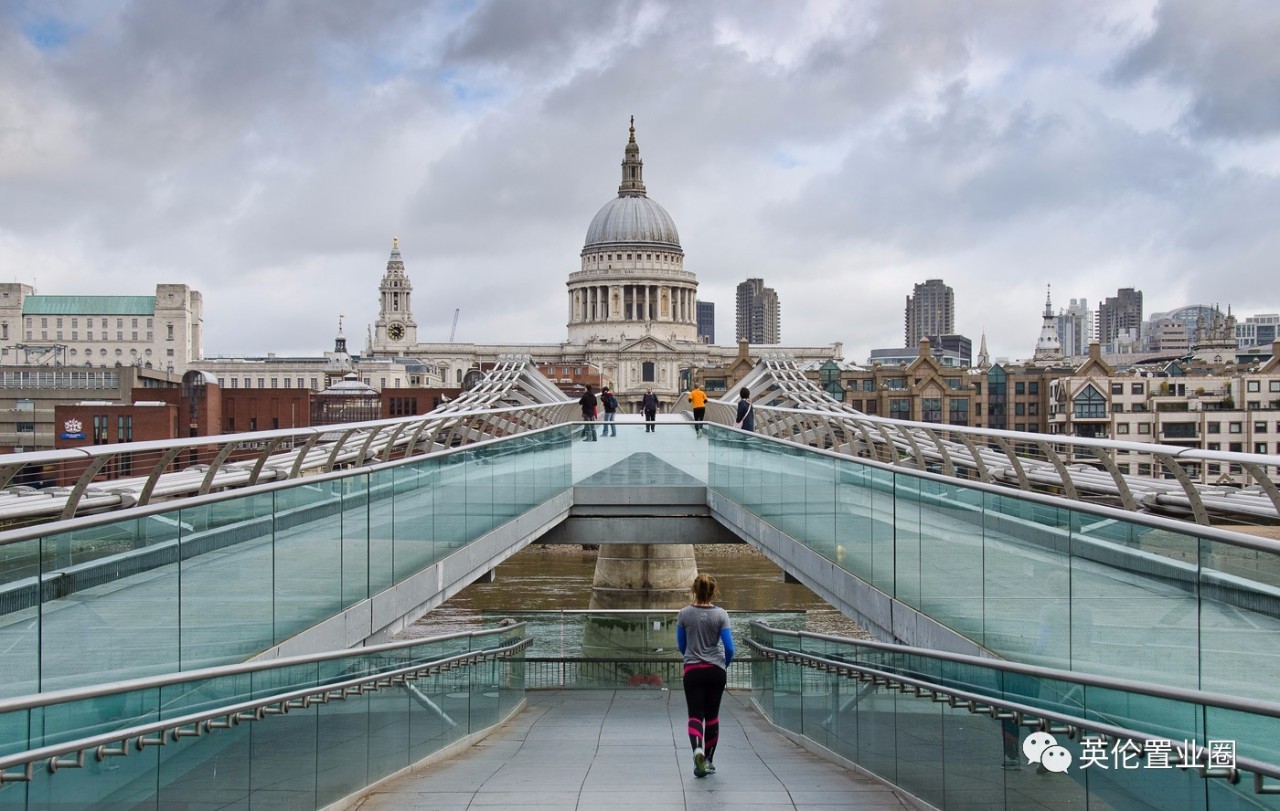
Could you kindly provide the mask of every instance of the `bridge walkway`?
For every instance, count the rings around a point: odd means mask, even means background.
[[[382,784],[347,808],[365,811],[441,811],[482,808],[567,809],[633,808],[642,809],[744,809],[748,811],[847,809],[882,810],[916,808],[901,790],[801,748],[765,720],[751,705],[748,693],[728,691],[721,709],[721,731],[716,774],[700,779],[693,776],[683,693],[665,690],[528,691],[526,709],[475,746],[446,759],[430,761]]]

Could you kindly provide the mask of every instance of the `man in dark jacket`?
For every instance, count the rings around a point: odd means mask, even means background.
[[[655,430],[655,426],[656,414],[659,407],[659,402],[651,387],[648,387],[641,403],[641,407],[645,417],[646,425],[646,432],[651,432]]]
[[[588,383],[585,387],[585,392],[579,401],[581,407],[582,419],[585,423],[582,436],[583,441],[596,441],[597,437],[594,422],[596,418],[597,398],[592,392],[592,387]]]

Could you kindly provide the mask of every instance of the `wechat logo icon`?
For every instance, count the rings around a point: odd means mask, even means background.
[[[1038,764],[1047,771],[1057,773],[1066,773],[1073,761],[1073,756],[1066,748],[1058,744],[1056,740],[1051,734],[1041,731],[1030,734],[1023,744],[1023,752],[1031,764]]]

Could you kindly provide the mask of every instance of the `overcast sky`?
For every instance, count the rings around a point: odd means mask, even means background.
[[[153,294],[156,283],[187,283],[205,295],[206,354],[319,353],[330,346],[341,313],[352,348],[363,347],[393,235],[400,237],[421,341],[446,341],[456,307],[459,341],[560,341],[566,337],[566,288],[592,217],[616,192],[629,115],[634,114],[648,192],[673,215],[702,300],[716,302],[718,342],[733,343],[733,287],[746,277],[762,277],[781,297],[783,342],[810,345],[843,341],[848,360],[864,361],[870,349],[903,344],[903,303],[915,283],[939,277],[955,289],[958,329],[976,342],[985,330],[992,356],[1027,357],[1034,350],[1047,283],[1056,309],[1084,297],[1092,307],[1122,286],[1142,289],[1147,313],[1195,303],[1231,304],[1238,317],[1280,309],[1280,4],[1272,0],[1173,1],[889,0],[882,2],[626,2],[533,0],[418,2],[0,0],[0,278],[32,284],[43,294]]]

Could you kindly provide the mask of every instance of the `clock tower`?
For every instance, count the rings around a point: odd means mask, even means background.
[[[393,238],[393,245],[380,286],[380,307],[373,338],[373,349],[375,353],[395,353],[417,344],[416,325],[413,319],[410,301],[412,286],[405,272],[397,238]]]

